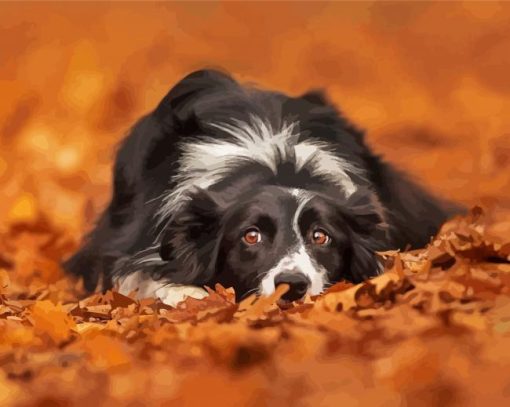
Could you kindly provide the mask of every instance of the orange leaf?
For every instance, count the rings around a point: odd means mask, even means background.
[[[48,335],[55,343],[59,343],[68,339],[71,334],[71,330],[75,328],[75,324],[72,318],[66,313],[61,305],[55,305],[50,301],[46,300],[44,301],[38,301],[33,305],[31,314],[35,329],[38,334]]]

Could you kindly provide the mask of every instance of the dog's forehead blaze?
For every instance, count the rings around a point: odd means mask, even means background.
[[[269,218],[278,225],[288,223],[293,217],[298,207],[298,203],[291,193],[291,189],[274,186],[268,186],[259,189],[245,197],[241,202],[234,202],[233,208],[226,210],[227,222],[231,220],[238,222],[251,221],[255,222],[261,218]]]

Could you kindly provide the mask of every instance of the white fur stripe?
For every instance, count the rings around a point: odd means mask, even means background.
[[[349,196],[357,190],[348,173],[361,173],[358,169],[346,160],[335,155],[325,143],[313,140],[308,140],[298,143],[297,122],[288,124],[284,122],[280,129],[273,129],[269,123],[253,115],[248,124],[232,118],[231,123],[209,124],[233,136],[231,140],[221,140],[210,138],[204,138],[199,141],[183,144],[179,172],[173,179],[176,183],[176,187],[164,198],[163,203],[157,214],[160,222],[168,220],[172,213],[176,212],[189,197],[189,192],[196,187],[206,189],[223,179],[228,174],[248,161],[257,162],[267,167],[276,173],[277,165],[280,160],[295,159],[297,172],[306,166],[313,174],[337,185]]]
[[[304,244],[299,226],[299,220],[302,211],[304,207],[313,197],[311,193],[305,190],[297,189],[292,189],[291,194],[297,199],[298,206],[294,215],[292,226],[294,232],[298,240],[302,244]]]
[[[327,283],[327,272],[325,268],[317,264],[309,255],[303,245],[300,245],[292,252],[280,260],[276,266],[269,270],[262,280],[258,291],[263,295],[269,295],[274,292],[275,288],[274,280],[276,276],[283,272],[289,272],[302,273],[310,279],[311,284],[307,294],[313,295],[317,295],[321,293]]]
[[[269,270],[262,280],[259,288],[259,292],[264,295],[270,295],[275,289],[274,280],[277,275],[283,272],[289,272],[302,273],[308,277],[311,283],[308,293],[312,295],[316,295],[322,292],[328,283],[327,274],[327,270],[316,262],[307,252],[305,246],[305,242],[301,234],[299,226],[299,219],[304,207],[314,196],[306,190],[294,189],[290,192],[297,200],[298,206],[293,218],[292,227],[298,243],[296,249],[281,259],[276,266]]]

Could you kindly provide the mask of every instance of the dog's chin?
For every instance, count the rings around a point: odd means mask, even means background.
[[[281,308],[280,309],[284,310],[292,308],[294,305],[294,301],[284,300],[285,299],[280,299],[277,301],[277,305]]]
[[[281,298],[276,302],[280,309],[284,310],[292,308],[297,305],[303,304],[306,297],[302,297],[302,298],[295,300],[291,301],[289,300],[281,299]]]
[[[278,305],[282,310],[288,309],[293,307],[295,303],[300,304],[298,303],[302,303],[305,298],[306,297],[302,297],[302,298],[293,301],[280,298],[276,301],[276,305]],[[267,297],[273,295],[270,293],[264,293],[260,291],[262,290],[258,290],[255,294],[258,300],[262,297]],[[253,293],[248,295],[247,295],[242,298],[246,298],[250,296],[249,295],[253,295]]]

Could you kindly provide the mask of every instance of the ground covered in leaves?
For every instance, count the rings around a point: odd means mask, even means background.
[[[361,285],[338,284],[323,295],[303,301],[283,310],[275,303],[282,291],[269,298],[250,298],[235,304],[233,290],[217,286],[205,300],[188,299],[173,308],[151,299],[137,301],[114,291],[82,298],[79,284],[63,278],[58,263],[75,246],[63,233],[42,219],[35,222],[13,224],[0,238],[0,404],[4,406],[105,404],[118,405],[176,404],[181,405],[362,405],[479,405],[486,402],[502,403],[510,397],[510,336],[510,223],[489,221],[480,208],[474,208],[467,217],[455,219],[445,225],[437,238],[426,249],[409,252],[387,252],[379,254],[386,260],[386,273]]]
[[[65,405],[336,405],[510,405],[510,300],[509,295],[510,192],[510,89],[507,70],[510,63],[510,6],[495,2],[363,2],[274,2],[270,9],[255,2],[49,3],[1,2],[0,16],[0,406]],[[189,300],[174,310],[150,299],[138,302],[113,292],[85,298],[78,283],[65,279],[58,264],[73,250],[109,200],[114,147],[137,119],[154,108],[174,83],[193,70],[211,65],[229,70],[237,79],[298,96],[317,86],[326,88],[329,97],[356,125],[367,130],[367,140],[373,149],[436,195],[470,207],[481,204],[487,211],[449,222],[431,246],[412,253],[385,253],[387,273],[355,288],[340,284],[324,295],[282,311],[275,305],[276,297],[234,303],[231,290],[220,288],[203,302]]]

